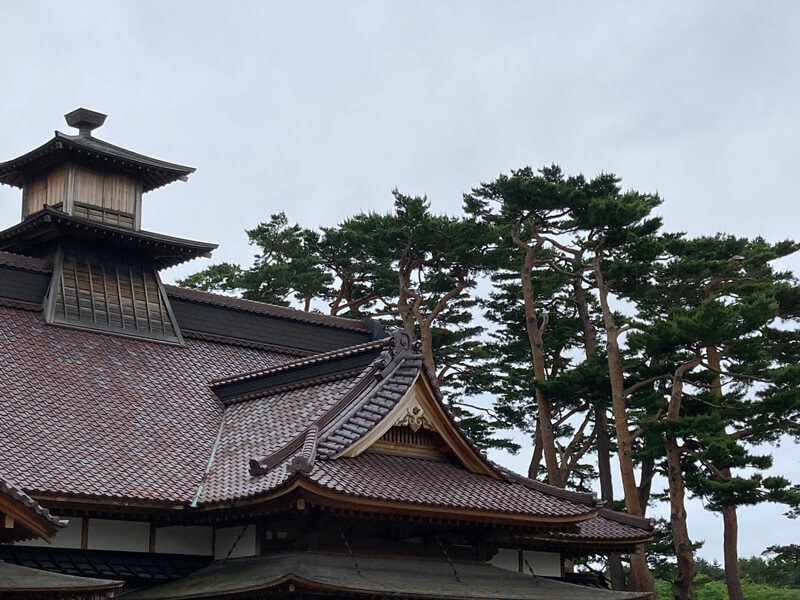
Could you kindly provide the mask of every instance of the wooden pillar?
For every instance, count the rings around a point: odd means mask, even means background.
[[[81,549],[88,549],[89,520],[88,516],[82,518],[81,543]]]
[[[263,542],[265,538],[265,524],[263,520],[258,520],[255,525],[255,555],[260,556],[262,553],[262,548]]]

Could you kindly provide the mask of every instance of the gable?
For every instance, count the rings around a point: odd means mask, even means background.
[[[488,475],[495,478],[500,477],[457,427],[445,410],[433,386],[423,368],[419,368],[413,381],[397,404],[366,435],[331,458],[354,458],[367,451],[384,452],[414,456],[441,456],[449,454],[456,458],[470,472]]]

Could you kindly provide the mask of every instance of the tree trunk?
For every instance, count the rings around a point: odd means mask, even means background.
[[[618,329],[608,302],[608,291],[600,265],[600,257],[596,256],[593,261],[593,268],[596,280],[606,333],[609,374],[612,391],[612,406],[617,437],[618,453],[624,496],[627,512],[632,515],[643,516],[644,512],[640,503],[635,477],[632,453],[632,440],[627,417],[627,403],[624,391],[624,374],[618,340]],[[653,577],[649,570],[642,546],[640,546],[635,553],[631,555],[631,572],[639,591],[651,592],[654,598],[656,597]]]
[[[537,247],[527,246],[523,267],[521,271],[521,281],[523,293],[527,333],[531,351],[535,381],[546,381],[545,359],[543,349],[542,335],[537,323],[539,316],[536,311],[531,276],[531,270],[535,263]],[[552,420],[552,412],[548,401],[543,392],[537,386],[535,393],[537,404],[539,426],[546,469],[548,476],[548,482],[552,485],[558,485],[558,464]]]
[[[639,484],[637,488],[638,492],[638,499],[639,503],[642,508],[642,516],[645,515],[651,493],[653,476],[655,475],[655,461],[651,458],[646,458],[641,461],[641,472]]]
[[[428,368],[431,378],[436,380],[436,367],[433,354],[432,339],[432,334],[430,326],[424,323],[419,324],[421,348],[424,363]]]
[[[528,470],[528,478],[535,479],[538,477],[539,467],[541,463],[542,455],[542,446],[539,421],[537,420],[533,439],[534,445],[531,461]]]
[[[643,516],[643,511],[639,501],[632,455],[632,437],[630,433],[627,416],[627,402],[624,393],[624,374],[622,365],[621,354],[618,343],[618,329],[614,320],[614,316],[608,303],[608,290],[605,284],[598,257],[594,262],[594,268],[607,339],[607,349],[610,383],[612,390],[612,407],[617,437],[618,453],[623,489],[627,512],[632,515]]]
[[[681,464],[681,451],[676,439],[670,437],[665,440],[665,446],[667,459],[670,506],[670,520],[674,546],[677,562],[677,571],[674,583],[674,596],[676,600],[691,600],[692,596],[691,583],[695,573],[695,565],[687,525],[685,505],[685,490]]]
[[[607,509],[613,509],[613,483],[610,456],[610,437],[608,433],[608,422],[605,409],[600,407],[595,407],[596,446],[598,455],[598,470],[601,492],[601,497]],[[624,590],[626,586],[624,571],[619,553],[608,553],[608,566],[612,589],[617,590]]]
[[[722,511],[724,533],[723,538],[724,571],[729,600],[744,600],[738,561],[738,523],[736,506],[725,506]],[[714,346],[708,346],[707,351],[708,366],[715,372],[710,389],[712,396],[720,402],[723,396],[720,372],[721,368],[721,359],[718,349]],[[730,480],[730,470],[722,469],[724,475]]]
[[[735,506],[725,506],[722,511],[724,530],[724,567],[725,577],[729,600],[744,600],[738,563],[738,529],[737,510]]]
[[[695,574],[695,565],[690,537],[688,531],[685,503],[685,485],[681,462],[681,448],[674,436],[668,435],[665,439],[665,445],[667,464],[668,489],[670,502],[670,520],[674,546],[677,562],[677,571],[674,583],[674,596],[676,600],[691,600],[692,596],[691,583]],[[683,389],[683,375],[699,365],[700,359],[699,355],[676,369],[673,378],[667,414],[668,418],[674,420],[680,417]]]
[[[595,406],[594,413],[596,444],[596,448],[598,456],[598,471],[602,499],[607,508],[613,509],[613,482],[610,457],[611,453],[610,437],[608,433],[608,421],[605,407]],[[573,292],[581,324],[586,357],[588,361],[595,353],[597,348],[597,336],[595,328],[591,320],[586,292],[581,283],[580,278],[576,277],[572,281]],[[626,585],[625,574],[619,553],[608,553],[608,566],[612,589],[619,590],[624,590]]]

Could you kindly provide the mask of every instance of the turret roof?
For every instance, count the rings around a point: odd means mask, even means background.
[[[56,130],[54,137],[35,149],[7,162],[0,163],[0,183],[21,188],[24,184],[26,176],[40,172],[60,162],[75,161],[106,170],[113,170],[127,173],[142,181],[142,191],[147,192],[178,180],[184,180],[196,170],[191,167],[160,160],[116,146],[98,138],[87,135],[68,135]]]

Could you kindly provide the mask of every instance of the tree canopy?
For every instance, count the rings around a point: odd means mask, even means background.
[[[658,212],[663,200],[659,195],[624,189],[616,174],[568,176],[556,165],[535,170],[527,166],[478,185],[464,195],[462,216],[436,214],[427,198],[393,191],[393,211],[357,213],[332,226],[311,230],[290,222],[282,212],[246,232],[257,253],[251,266],[218,263],[182,281],[182,285],[342,316],[377,319],[386,327],[401,327],[421,340],[425,365],[441,386],[454,413],[479,446],[519,449],[519,444],[498,434],[500,429],[517,429],[529,436],[530,476],[557,486],[588,490],[598,484],[605,504],[620,503],[630,514],[645,515],[654,502],[669,501],[671,517],[663,543],[672,548],[649,565],[643,552],[629,556],[631,582],[626,582],[624,563],[617,554],[607,557],[613,587],[654,590],[653,572],[670,575],[675,598],[690,599],[709,566],[695,559],[697,544],[690,539],[686,495],[701,496],[709,509],[723,514],[725,555],[724,578],[729,598],[744,598],[742,581],[773,584],[793,578],[794,546],[778,547],[762,566],[776,575],[769,581],[754,577],[752,564],[738,559],[736,508],[762,502],[782,502],[791,518],[800,510],[800,487],[770,469],[773,463],[762,447],[787,435],[800,439],[800,287],[794,275],[775,265],[800,249],[800,243],[718,234],[694,238],[666,230]],[[611,453],[615,453],[623,483],[616,496],[612,485]],[[659,474],[667,489],[652,489]]]

